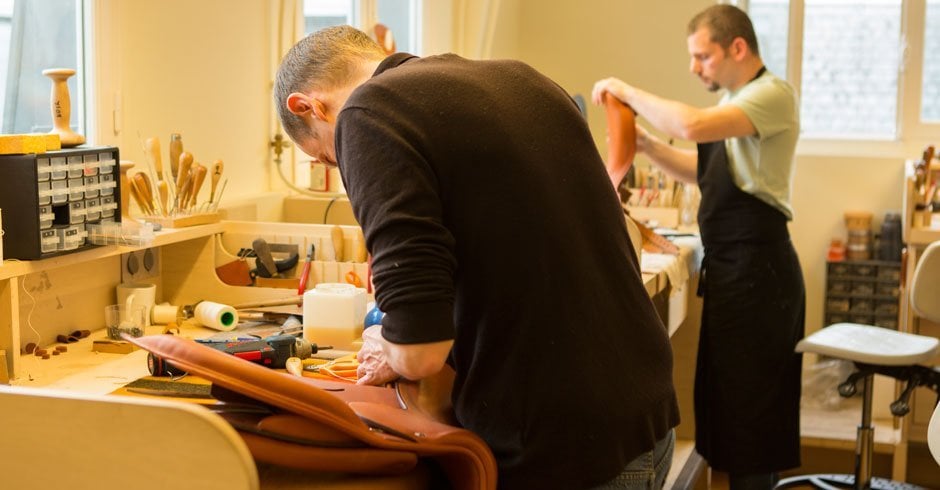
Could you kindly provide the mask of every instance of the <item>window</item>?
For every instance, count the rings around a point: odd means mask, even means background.
[[[303,0],[304,34],[309,34],[325,27],[348,24],[368,32],[375,23],[380,22],[390,29],[394,38],[397,51],[422,55],[421,30],[420,26],[422,7],[421,0]],[[295,147],[293,171],[289,180],[303,187],[308,187],[311,177],[309,157],[304,155]],[[331,195],[330,193],[307,191],[289,183],[287,184],[295,190],[315,195]]]
[[[748,0],[735,2],[748,10],[757,31],[762,57],[770,70],[791,81],[800,90],[802,137],[821,140],[840,140],[897,141],[911,135],[924,133],[926,123],[940,122],[940,34],[924,27],[940,22],[940,0]],[[919,101],[905,102],[919,95]],[[927,16],[922,14],[926,2]]]
[[[311,33],[323,28],[331,26],[348,24],[355,25],[356,21],[354,17],[355,10],[353,0],[306,0],[304,3],[304,30],[305,34]]]
[[[347,24],[355,26],[366,31],[377,22],[383,23],[392,31],[398,51],[420,54],[421,48],[419,41],[421,0],[304,0],[304,17],[305,35],[322,28],[335,25]]]
[[[0,72],[0,95],[5,93],[6,82],[10,55],[10,46],[12,23],[13,0],[0,0],[0,66],[5,68]],[[0,96],[0,115],[3,115],[3,106],[5,97]]]
[[[82,9],[81,0],[45,0],[41,2],[18,0],[0,0],[0,63],[3,68],[0,72],[0,112],[2,116],[2,133],[48,132],[53,126],[50,105],[51,80],[41,74],[47,68],[73,68],[78,73],[68,80],[71,108],[70,126],[80,133],[84,132],[82,44]]]
[[[922,97],[921,120],[934,123],[940,123],[940,29],[940,0],[927,0],[925,26],[929,26],[924,29],[924,56],[922,86]]]
[[[758,39],[758,44],[762,58],[770,72],[785,78],[787,73],[788,30],[789,18],[789,0],[750,0],[749,5],[749,14],[752,20]]]

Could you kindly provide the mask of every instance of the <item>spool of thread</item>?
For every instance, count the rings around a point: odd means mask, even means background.
[[[867,260],[871,259],[871,232],[868,230],[848,230],[848,239],[846,249],[847,253],[846,255],[849,260]]]
[[[155,305],[152,310],[152,324],[164,325],[178,321],[179,311],[179,307],[174,305],[165,304],[163,305]]]
[[[238,322],[238,313],[234,308],[228,305],[206,301],[202,301],[196,305],[194,315],[197,322],[207,327],[223,331],[229,331],[235,328]]]

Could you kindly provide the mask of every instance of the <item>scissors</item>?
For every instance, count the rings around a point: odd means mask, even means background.
[[[321,363],[314,363],[320,360],[306,360],[303,362],[310,362],[303,366],[303,370],[309,373],[314,373],[322,377],[336,379],[350,382],[354,382],[358,379],[357,370],[359,364],[354,353],[350,355],[343,356],[334,360],[328,361]]]
[[[349,284],[351,284],[358,288],[362,287],[363,282],[359,275],[354,271],[348,271],[345,275],[345,281]]]

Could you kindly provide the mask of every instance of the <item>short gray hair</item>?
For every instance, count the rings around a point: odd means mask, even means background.
[[[292,47],[284,57],[277,72],[274,87],[274,98],[280,120],[289,137],[296,142],[301,138],[317,136],[302,118],[290,112],[287,106],[287,99],[290,94],[296,92],[305,93],[313,89],[328,90],[340,86],[348,81],[360,61],[381,60],[387,56],[380,46],[363,32],[349,26],[344,25],[325,28],[308,35]]]
[[[745,12],[736,6],[724,4],[718,4],[707,8],[699,13],[690,21],[687,29],[690,36],[702,27],[707,27],[711,34],[711,41],[720,45],[726,51],[736,37],[743,38],[751,52],[756,56],[760,56],[757,37],[751,20]]]

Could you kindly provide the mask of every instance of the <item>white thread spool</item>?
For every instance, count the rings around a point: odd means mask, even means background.
[[[238,320],[238,313],[232,306],[206,301],[202,301],[196,305],[194,315],[197,322],[204,326],[218,330],[225,331],[233,330],[237,326]]]
[[[164,325],[178,321],[179,307],[174,305],[165,304],[163,305],[154,305],[152,312],[152,324]]]

